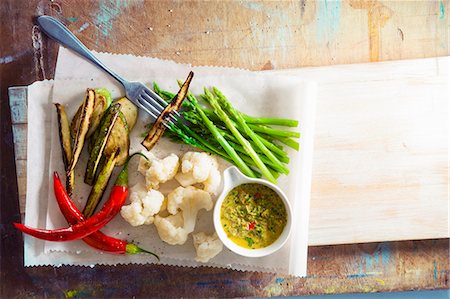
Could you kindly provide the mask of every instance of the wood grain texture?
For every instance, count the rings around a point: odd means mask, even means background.
[[[405,240],[449,237],[448,159],[450,86],[449,81],[450,57],[352,65],[347,65],[291,70],[286,72],[319,82],[313,170],[309,245],[319,245],[397,240]]]
[[[256,273],[203,268],[195,269],[155,266],[136,266],[102,267],[23,268],[23,246],[21,235],[12,229],[11,222],[20,220],[17,183],[14,174],[14,150],[7,93],[8,86],[29,84],[35,80],[53,77],[57,46],[39,33],[33,22],[36,15],[47,14],[55,16],[64,22],[89,48],[100,51],[146,55],[199,65],[235,66],[254,70],[290,68],[440,56],[448,55],[449,1],[322,1],[235,2],[165,1],[75,1],[63,0],[19,1],[7,0],[0,3],[1,24],[0,81],[2,141],[1,150],[1,221],[2,225],[1,260],[1,297],[59,297],[73,295],[80,297],[231,297],[361,292],[448,288],[448,240],[433,240],[309,247],[309,277],[301,279]],[[132,276],[132,280],[123,278]]]

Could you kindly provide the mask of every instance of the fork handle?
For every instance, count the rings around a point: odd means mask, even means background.
[[[50,16],[41,16],[37,18],[37,22],[44,33],[62,45],[74,51],[83,57],[90,61],[95,65],[101,69],[106,72],[123,85],[127,82],[126,81],[107,67],[97,58],[91,52],[66,26],[56,19]]]

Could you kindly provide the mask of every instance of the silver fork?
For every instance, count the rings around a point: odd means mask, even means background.
[[[148,113],[156,120],[167,104],[160,96],[140,82],[129,82],[118,75],[107,67],[97,58],[92,54],[89,50],[66,26],[56,19],[50,16],[41,16],[37,18],[37,22],[44,33],[62,45],[74,51],[91,62],[98,67],[107,73],[120,83],[122,84],[125,90],[126,97],[137,106]],[[177,111],[174,111],[175,115],[169,113],[171,120],[166,119],[169,123],[178,122],[180,115]],[[169,126],[164,122],[165,127]]]

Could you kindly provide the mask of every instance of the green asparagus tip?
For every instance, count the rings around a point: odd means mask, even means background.
[[[158,260],[159,261],[160,259],[158,255],[154,253],[143,249],[134,244],[130,243],[129,242],[126,246],[126,253],[130,254],[145,253],[150,254],[156,257]]]
[[[160,89],[157,83],[155,82],[153,82],[153,88],[156,93],[159,93],[160,91]]]

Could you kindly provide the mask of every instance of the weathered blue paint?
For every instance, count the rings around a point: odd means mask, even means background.
[[[71,23],[73,23],[77,21],[79,19],[76,17],[69,17],[65,19]]]
[[[350,279],[362,278],[374,276],[374,274],[362,273],[357,273],[355,274],[349,274],[345,276]]]
[[[388,242],[383,242],[382,244],[381,242],[379,249],[381,256],[381,262],[385,265],[389,264],[391,261],[391,250],[390,246]]]
[[[113,22],[115,18],[119,15],[131,4],[135,5],[138,4],[142,4],[144,0],[121,0],[109,1],[103,0],[99,2],[99,10],[95,17],[93,22],[95,26],[97,26],[99,31],[103,37],[108,37],[110,33],[113,28]]]
[[[81,32],[88,28],[90,25],[88,22],[85,22],[84,24],[80,26],[80,28],[76,31],[80,33]]]
[[[440,19],[443,19],[445,16],[445,6],[443,1],[441,0],[439,4],[440,15]]]
[[[11,55],[7,55],[2,57],[0,57],[0,64],[7,64],[12,62],[31,51],[30,49],[27,49]]]
[[[436,261],[433,261],[433,276],[434,280],[437,280],[437,266]]]
[[[8,56],[0,57],[0,64],[7,64],[13,61],[14,61],[14,57],[11,55],[6,55]]]
[[[12,124],[27,124],[27,87],[10,87],[8,91],[9,98],[9,102],[11,113],[11,120]]]
[[[333,1],[325,0],[318,2],[316,16],[317,14],[317,26],[316,30],[317,40],[322,43],[326,43],[333,40],[338,32],[340,19],[340,15],[341,5],[340,1]]]
[[[240,4],[246,8],[257,12],[261,12],[264,11],[264,5],[262,3],[258,3],[245,1],[241,1]]]

